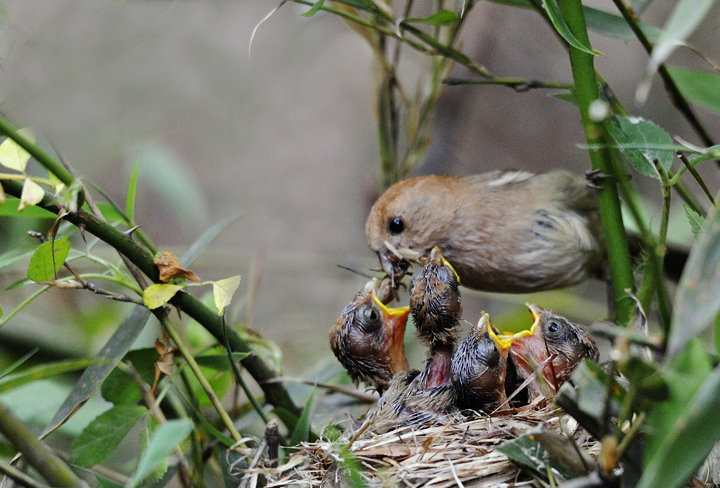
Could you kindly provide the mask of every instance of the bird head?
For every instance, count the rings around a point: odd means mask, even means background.
[[[410,308],[419,337],[432,349],[436,346],[445,345],[454,345],[456,338],[456,332],[462,312],[462,302],[459,290],[460,279],[452,266],[443,256],[439,248],[435,246],[431,251],[426,264],[414,273],[411,280],[410,295]]]
[[[362,381],[382,392],[387,386],[395,373],[408,369],[403,340],[409,312],[409,307],[389,308],[378,299],[376,291],[376,281],[372,280],[358,293],[353,298],[343,310],[330,331],[330,345],[335,355],[355,382]]]
[[[444,177],[432,176],[405,179],[391,186],[380,196],[371,209],[366,222],[366,236],[371,249],[377,253],[383,269],[396,284],[406,274],[411,262],[417,262],[419,258],[428,256],[432,247],[438,245],[442,247],[447,235],[448,225],[445,221],[452,215],[453,202]]]
[[[453,356],[451,370],[452,379],[457,391],[461,407],[487,411],[495,409],[505,402],[505,381],[507,369],[508,356],[512,341],[512,336],[498,336],[487,313],[483,312],[477,324],[459,344]]]
[[[573,322],[549,309],[545,309],[533,304],[526,304],[533,318],[533,323],[530,329],[519,332],[512,336],[511,356],[520,376],[526,378],[530,376],[536,369],[541,368],[539,376],[550,387],[553,393],[568,378],[576,366],[586,357],[597,362],[599,354],[596,344],[584,326]]]

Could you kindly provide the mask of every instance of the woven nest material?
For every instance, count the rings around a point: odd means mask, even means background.
[[[364,436],[354,441],[350,448],[351,455],[359,462],[362,476],[368,487],[420,486],[431,487],[513,486],[522,487],[541,486],[533,478],[523,473],[522,468],[495,448],[500,445],[530,432],[551,432],[571,436],[579,450],[597,459],[600,447],[572,418],[558,413],[557,409],[547,406],[539,409],[527,409],[497,417],[478,416],[442,425],[427,426],[423,428],[416,426],[405,426],[381,435]],[[347,481],[347,470],[343,469],[338,444],[320,441],[315,443],[307,443],[282,466],[264,473],[268,480],[267,487],[340,487],[351,486]],[[558,473],[553,473],[558,481],[563,479]]]

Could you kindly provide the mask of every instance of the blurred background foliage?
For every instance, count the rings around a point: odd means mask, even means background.
[[[383,2],[288,2],[265,18],[274,6],[265,1],[229,2],[125,2],[115,3],[3,1],[0,22],[0,112],[18,127],[32,127],[43,150],[70,163],[92,193],[96,184],[124,209],[134,167],[138,169],[134,219],[158,248],[182,255],[208,228],[228,217],[238,217],[196,259],[191,268],[207,281],[240,274],[244,278],[226,317],[280,375],[326,382],[349,382],[327,347],[327,332],[341,309],[367,279],[336,265],[367,271],[378,267],[364,240],[364,218],[383,187],[406,174],[467,174],[496,169],[546,170],[561,167],[581,173],[590,167],[578,107],[556,96],[574,81],[565,43],[541,14],[543,2],[398,2],[391,17],[416,19],[406,25],[441,39],[435,49],[453,43],[462,55],[431,56],[391,39],[396,31]],[[128,304],[104,299],[86,291],[50,289],[11,318],[9,314],[38,289],[34,286],[10,287],[25,278],[29,254],[39,243],[25,231],[49,232],[54,220],[24,216],[0,217],[0,373],[31,351],[35,353],[21,368],[95,356],[133,308]],[[603,53],[594,58],[596,68],[626,111],[654,122],[676,140],[702,147],[711,146],[672,104],[658,76],[647,77],[648,53],[618,17],[612,21],[600,17],[590,31],[590,44]],[[530,322],[522,303],[529,300],[556,309],[587,324],[607,317],[604,284],[588,282],[571,289],[524,296],[466,292],[464,297],[465,318],[471,321],[486,309],[503,328],[523,328]],[[693,49],[681,47],[671,53],[669,64],[701,71],[685,84],[694,112],[711,137],[718,137],[720,105],[712,88],[718,82],[712,58],[717,44],[720,12],[713,4],[686,40]],[[72,390],[78,376],[65,374],[51,380],[34,381],[0,391],[0,400],[40,432]],[[225,368],[208,373],[242,432],[261,436],[265,422],[251,410]],[[663,221],[663,194],[657,180],[632,173],[646,223],[657,233]],[[51,440],[58,449],[69,450],[73,439],[110,404],[96,395]],[[676,2],[632,2],[653,40],[672,16]],[[680,199],[672,198],[667,240],[690,247],[695,239]],[[183,320],[181,334],[197,356],[217,341],[191,321]],[[348,400],[325,394],[314,410],[316,428],[321,430]],[[120,472],[132,474],[137,454],[129,441],[107,463]],[[163,329],[153,318],[132,347],[152,351]],[[710,192],[717,193],[719,172],[713,162],[696,166]],[[296,404],[302,406],[312,390],[298,381],[286,382]],[[388,30],[381,39],[373,29],[342,21],[338,10]],[[115,264],[117,258],[109,247],[96,246],[92,253]],[[596,1],[586,5],[619,15],[615,3]],[[709,209],[696,182],[687,178],[688,190]],[[153,426],[135,427],[133,442],[151,434]],[[411,364],[418,366],[424,354],[409,343]],[[649,79],[646,101],[638,101],[637,88]],[[130,362],[150,384],[148,365]],[[173,380],[195,390],[192,380],[177,373]],[[181,402],[167,382],[164,390],[170,402]],[[484,73],[502,79],[478,85]],[[15,453],[7,444],[0,444],[4,459]],[[536,79],[556,88],[529,88]],[[73,234],[73,249],[84,246],[81,236]],[[200,291],[195,295],[212,305],[211,295]],[[41,176],[39,166],[30,162],[28,172]],[[717,268],[717,258],[710,252],[708,267]],[[80,271],[92,271],[91,263],[79,262]],[[441,9],[455,15],[434,16]]]

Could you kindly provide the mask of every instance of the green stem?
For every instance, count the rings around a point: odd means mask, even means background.
[[[18,132],[16,128],[6,120],[0,116],[0,133],[3,133],[24,149],[43,166],[54,175],[68,187],[72,185],[75,180],[69,171],[61,164],[42,150],[35,144]]]
[[[615,299],[615,319],[618,323],[627,324],[632,316],[634,309],[633,300],[626,294],[625,289],[635,290],[631,260],[621,212],[620,202],[617,187],[610,179],[606,179],[598,193],[600,213],[605,235],[610,273]],[[575,87],[575,95],[580,111],[587,143],[591,148],[589,154],[592,168],[606,174],[612,174],[611,155],[606,143],[606,136],[603,126],[590,119],[588,106],[598,98],[598,84],[593,64],[593,56],[569,46],[569,52]],[[583,44],[590,45],[581,2],[577,0],[560,0],[560,6],[564,17],[573,35]],[[628,178],[623,174],[613,174],[616,179]]]
[[[228,414],[223,407],[219,397],[215,393],[211,385],[202,373],[198,364],[189,350],[188,350],[177,331],[164,313],[155,313],[162,324],[165,330],[173,341],[198,381],[205,392],[220,418],[235,442],[240,442],[241,437]]]
[[[51,486],[76,487],[83,487],[87,486],[60,458],[56,456],[48,446],[37,438],[35,434],[12,412],[6,404],[0,401],[0,432],[25,458]]]

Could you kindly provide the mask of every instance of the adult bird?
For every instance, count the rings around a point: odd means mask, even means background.
[[[483,174],[461,177],[435,175],[415,177],[400,181],[386,190],[373,205],[366,222],[366,236],[371,249],[378,254],[383,269],[396,283],[406,273],[410,260],[429,255],[432,248],[438,246],[446,260],[452,263],[464,286],[479,290],[522,293],[558,288],[572,285],[601,272],[604,255],[604,246],[596,196],[584,177],[562,170],[538,174],[522,171],[495,171]]]
[[[356,384],[360,381],[382,393],[387,387],[395,373],[409,369],[404,346],[404,335],[409,312],[409,307],[393,308],[387,307],[377,297],[373,279],[346,305],[330,331],[330,345],[335,355]]]

